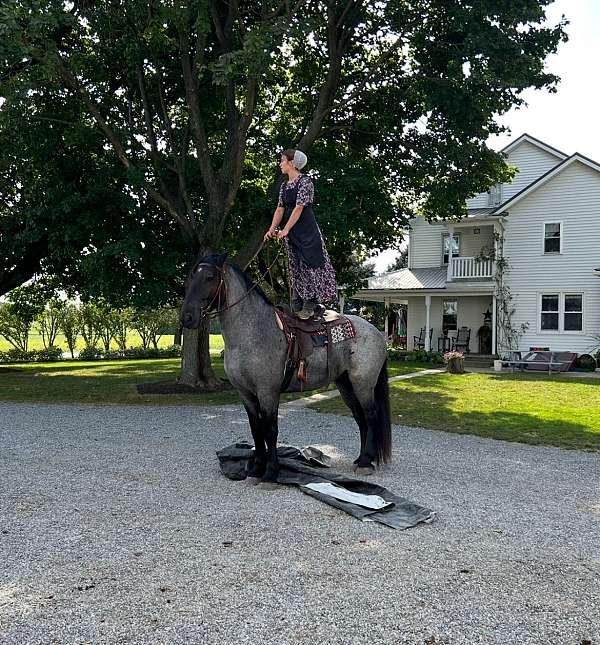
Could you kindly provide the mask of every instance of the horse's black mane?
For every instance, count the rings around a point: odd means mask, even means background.
[[[272,302],[264,292],[259,285],[254,282],[247,274],[231,261],[227,260],[227,265],[232,268],[235,272],[242,280],[248,291],[251,290],[256,293],[268,304],[272,306]],[[210,264],[219,268],[221,268],[224,263],[222,255],[214,254],[200,259],[197,264],[204,263]]]

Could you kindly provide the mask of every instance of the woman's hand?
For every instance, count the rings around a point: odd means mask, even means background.
[[[265,234],[263,239],[264,241],[265,242],[269,240],[273,237],[274,237],[276,233],[276,229],[274,227],[270,227],[266,233]]]
[[[283,229],[277,232],[277,239],[281,240],[282,239],[286,237],[288,235],[289,231],[287,228],[283,228]]]

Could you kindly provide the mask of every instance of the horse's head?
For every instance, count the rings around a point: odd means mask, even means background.
[[[202,317],[205,313],[218,307],[221,297],[223,277],[223,268],[226,259],[226,255],[212,255],[201,259],[195,264],[187,278],[185,284],[186,293],[181,312],[181,321],[184,327],[190,329],[198,328]]]

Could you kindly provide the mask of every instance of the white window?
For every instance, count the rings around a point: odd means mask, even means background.
[[[457,314],[458,304],[457,300],[443,300],[442,307],[442,329],[445,336],[448,331],[455,331],[458,329],[457,320]]]
[[[548,223],[544,223],[544,233],[543,248],[545,254],[555,254],[562,253],[562,222],[552,222]]]
[[[565,331],[583,331],[583,298],[582,294],[564,294],[564,323],[563,327]]]
[[[498,183],[491,187],[487,194],[488,194],[488,206],[498,206],[502,201],[502,184]]]
[[[548,330],[559,331],[559,304],[560,294],[548,294],[541,296],[541,322],[540,327],[542,331]]]
[[[460,255],[460,235],[453,235],[451,239],[447,233],[443,237],[443,264],[448,264],[449,260],[450,246],[450,241],[452,238],[452,257],[456,257]]]
[[[571,293],[555,293],[553,294],[541,294],[540,319],[540,331],[571,332],[579,332],[583,331],[583,294]]]

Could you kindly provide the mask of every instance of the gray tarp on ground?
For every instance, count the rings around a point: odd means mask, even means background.
[[[310,447],[301,450],[291,446],[278,446],[278,455],[280,466],[278,477],[278,484],[298,485],[303,492],[364,521],[375,521],[394,528],[403,529],[412,527],[422,522],[429,522],[433,520],[435,512],[412,502],[391,492],[382,486],[336,473],[328,469],[329,458],[316,448]],[[243,480],[247,478],[246,466],[254,451],[253,447],[245,441],[228,446],[217,452],[222,473],[231,480]],[[377,495],[393,505],[378,511],[355,504],[337,499],[329,495],[309,489],[304,485],[316,482],[329,482],[353,492],[368,495]]]

